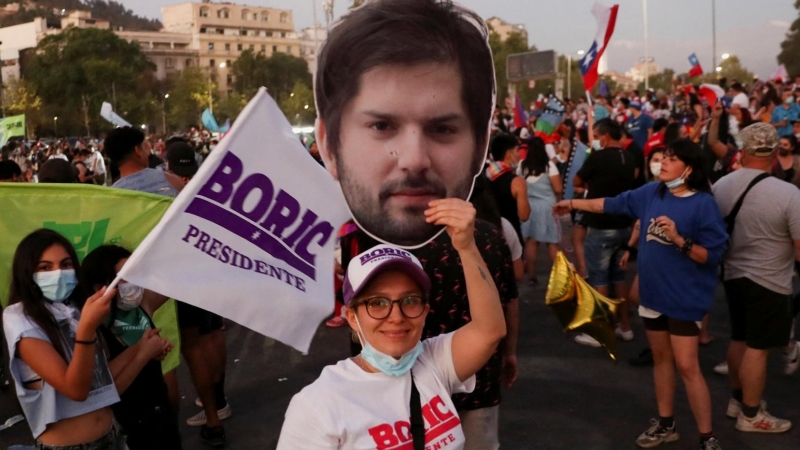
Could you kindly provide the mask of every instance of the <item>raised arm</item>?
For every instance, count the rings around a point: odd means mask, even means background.
[[[108,314],[110,307],[110,303],[116,293],[115,289],[108,290],[104,288],[88,299],[84,305],[76,333],[76,340],[71,361],[67,363],[56,350],[50,342],[35,338],[21,338],[18,344],[18,353],[22,360],[47,383],[54,387],[58,392],[72,400],[81,402],[87,400],[94,377],[95,361],[95,348],[97,340],[96,330]]]
[[[516,201],[519,220],[524,221],[528,220],[531,213],[531,208],[527,198],[527,183],[522,177],[518,176],[512,180],[511,187],[512,194]]]
[[[498,290],[476,245],[474,235],[475,209],[470,203],[457,199],[444,199],[431,202],[430,207],[425,213],[429,223],[445,226],[453,245],[460,257],[465,276],[470,313],[472,320],[454,333],[452,343],[452,355],[456,376],[463,382],[484,366],[506,334],[506,326],[503,309],[500,302]]]

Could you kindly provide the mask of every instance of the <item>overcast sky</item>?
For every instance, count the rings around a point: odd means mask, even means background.
[[[718,63],[723,53],[737,54],[745,66],[762,77],[769,77],[777,66],[776,57],[780,50],[780,45],[790,25],[799,16],[791,0],[716,0],[717,45]],[[461,0],[460,3],[473,9],[485,18],[496,16],[510,22],[524,24],[529,32],[529,44],[537,46],[540,50],[553,49],[563,54],[589,48],[595,33],[595,22],[590,10],[596,0]],[[669,67],[681,73],[688,70],[687,58],[690,53],[696,53],[706,71],[712,71],[712,0],[648,0],[649,31],[649,54],[655,57],[662,68]],[[607,52],[610,71],[626,72],[644,53],[643,26],[643,0],[618,0],[620,10],[615,33],[610,48]],[[248,0],[234,2],[253,5],[292,9],[296,28],[300,29],[312,25],[314,0]],[[180,0],[118,0],[138,14],[161,19],[160,7],[181,2]],[[352,0],[335,0],[336,17],[346,11]],[[320,0],[316,0],[318,21],[325,22]],[[612,5],[611,0],[605,0],[603,4]]]

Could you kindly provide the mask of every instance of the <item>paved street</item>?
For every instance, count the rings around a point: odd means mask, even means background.
[[[501,410],[501,440],[504,450],[541,449],[583,449],[612,450],[636,448],[633,441],[648,425],[656,410],[651,370],[629,367],[626,359],[637,354],[645,345],[641,321],[634,319],[636,340],[620,345],[620,363],[615,364],[601,350],[579,346],[559,330],[555,316],[543,303],[545,285],[533,289],[524,284],[521,288],[522,327],[519,347],[520,377],[514,388],[506,391]],[[316,378],[323,367],[348,356],[348,330],[321,327],[306,357],[285,346],[229,322],[227,334],[229,353],[226,390],[235,415],[225,422],[230,449],[275,449],[286,408],[293,394]],[[714,428],[725,450],[795,450],[800,448],[800,428],[781,435],[746,435],[734,430],[734,422],[723,416],[728,397],[726,380],[712,372],[713,366],[724,359],[728,332],[727,313],[720,289],[711,319],[712,332],[718,338],[709,347],[701,349],[701,364],[708,381],[714,402]],[[800,426],[800,373],[790,378],[781,375],[782,359],[775,353],[771,359],[767,398],[770,410]],[[697,449],[697,433],[683,389],[679,382],[675,416],[682,436],[679,442],[659,447],[667,449]],[[187,370],[181,367],[183,448],[198,449],[204,448],[198,437],[199,429],[186,426],[184,420],[197,412]],[[0,449],[12,444],[30,443],[30,433],[24,422],[0,433]],[[7,391],[0,398],[0,423],[14,413],[12,398]],[[541,263],[539,279],[547,280],[547,263]]]

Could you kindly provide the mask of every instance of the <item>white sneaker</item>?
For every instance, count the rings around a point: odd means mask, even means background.
[[[740,431],[744,432],[767,433],[782,433],[788,431],[792,426],[791,421],[776,418],[762,409],[754,418],[746,418],[741,411],[738,416],[735,428]]]
[[[731,398],[728,405],[726,412],[726,417],[733,419],[737,419],[742,409],[742,403],[735,399]],[[760,409],[765,412],[767,411],[767,403],[763,400],[761,400],[760,405]]]
[[[634,334],[632,330],[624,331],[618,326],[617,326],[615,330],[615,335],[624,341],[629,342],[633,340],[634,338]]]
[[[790,344],[791,349],[783,352],[783,356],[785,364],[784,369],[784,374],[788,376],[793,375],[797,371],[800,366],[800,342],[796,341],[792,341]]]
[[[207,422],[205,411],[202,411],[187,420],[187,424],[190,426],[201,426],[206,424]],[[229,403],[223,408],[218,410],[217,413],[219,420],[224,420],[232,416],[232,410]]]
[[[598,348],[602,346],[597,340],[585,333],[582,333],[574,337],[574,341],[579,344],[583,345]]]
[[[722,361],[724,362],[720,363],[713,368],[713,370],[716,374],[723,375],[727,375],[729,374],[729,370],[727,361]]]

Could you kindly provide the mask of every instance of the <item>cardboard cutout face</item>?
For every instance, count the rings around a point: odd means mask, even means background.
[[[464,96],[462,76],[458,62],[418,62],[418,63],[377,65],[360,74],[357,93],[343,105],[340,114],[339,143],[333,152],[324,118],[317,121],[317,136],[320,152],[330,173],[337,179],[352,215],[359,227],[377,240],[406,248],[417,248],[427,243],[443,231],[443,227],[427,224],[424,213],[431,201],[446,198],[469,199],[476,177],[482,174],[489,138],[479,144]],[[488,138],[490,118],[488,114],[485,130]],[[494,77],[491,88],[494,93]]]

